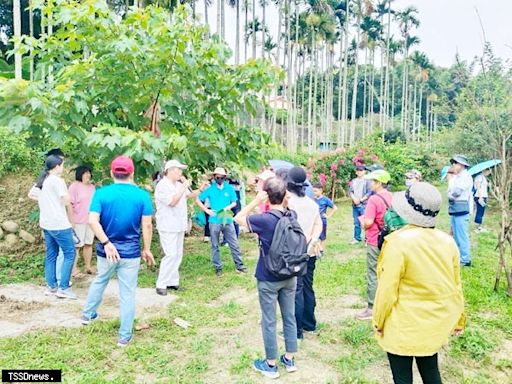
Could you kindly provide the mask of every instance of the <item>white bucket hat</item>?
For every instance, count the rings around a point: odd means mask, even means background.
[[[166,171],[171,168],[176,168],[183,169],[187,168],[187,165],[185,165],[176,160],[170,160],[165,163],[164,171]]]
[[[425,182],[419,182],[414,184],[406,191],[395,193],[393,196],[392,206],[396,213],[405,220],[408,224],[412,224],[417,226],[430,228],[435,227],[436,222],[436,218],[439,212],[442,202],[442,198],[441,194],[437,188],[430,184]]]

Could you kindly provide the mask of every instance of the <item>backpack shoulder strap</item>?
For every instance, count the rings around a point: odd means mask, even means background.
[[[268,213],[279,219],[280,219],[285,216],[283,212],[276,209],[271,209],[271,210],[266,213]]]
[[[375,196],[378,196],[384,203],[386,207],[387,210],[388,208],[389,210],[390,206],[386,200],[383,196],[379,194],[375,194]]]

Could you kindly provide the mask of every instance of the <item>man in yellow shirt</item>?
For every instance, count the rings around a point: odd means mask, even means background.
[[[395,383],[412,383],[412,363],[415,358],[424,383],[441,383],[437,359],[437,354],[441,347],[448,342],[450,335],[462,332],[464,325],[464,302],[460,277],[459,251],[455,242],[449,235],[435,228],[436,220],[442,201],[440,192],[430,184],[420,182],[414,184],[407,191],[394,194],[392,208],[410,224],[386,237],[377,265],[378,285],[373,312],[373,323],[379,344],[388,354],[390,365]]]

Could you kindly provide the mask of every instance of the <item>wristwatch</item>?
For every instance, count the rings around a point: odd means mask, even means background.
[[[103,246],[108,245],[106,244],[110,243],[110,241],[108,238],[106,241],[101,243]]]

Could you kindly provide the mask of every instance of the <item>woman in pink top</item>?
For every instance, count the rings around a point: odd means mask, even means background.
[[[82,252],[85,264],[85,270],[87,274],[93,274],[94,272],[91,262],[92,258],[92,247],[94,240],[94,234],[88,223],[89,207],[96,187],[91,183],[92,172],[90,168],[86,166],[80,166],[76,168],[75,175],[76,181],[71,184],[69,188],[69,192],[73,214],[73,228],[80,242],[75,244],[76,250],[76,256],[72,274],[74,277],[79,278],[84,276],[80,271],[77,264],[80,248],[84,250]]]

